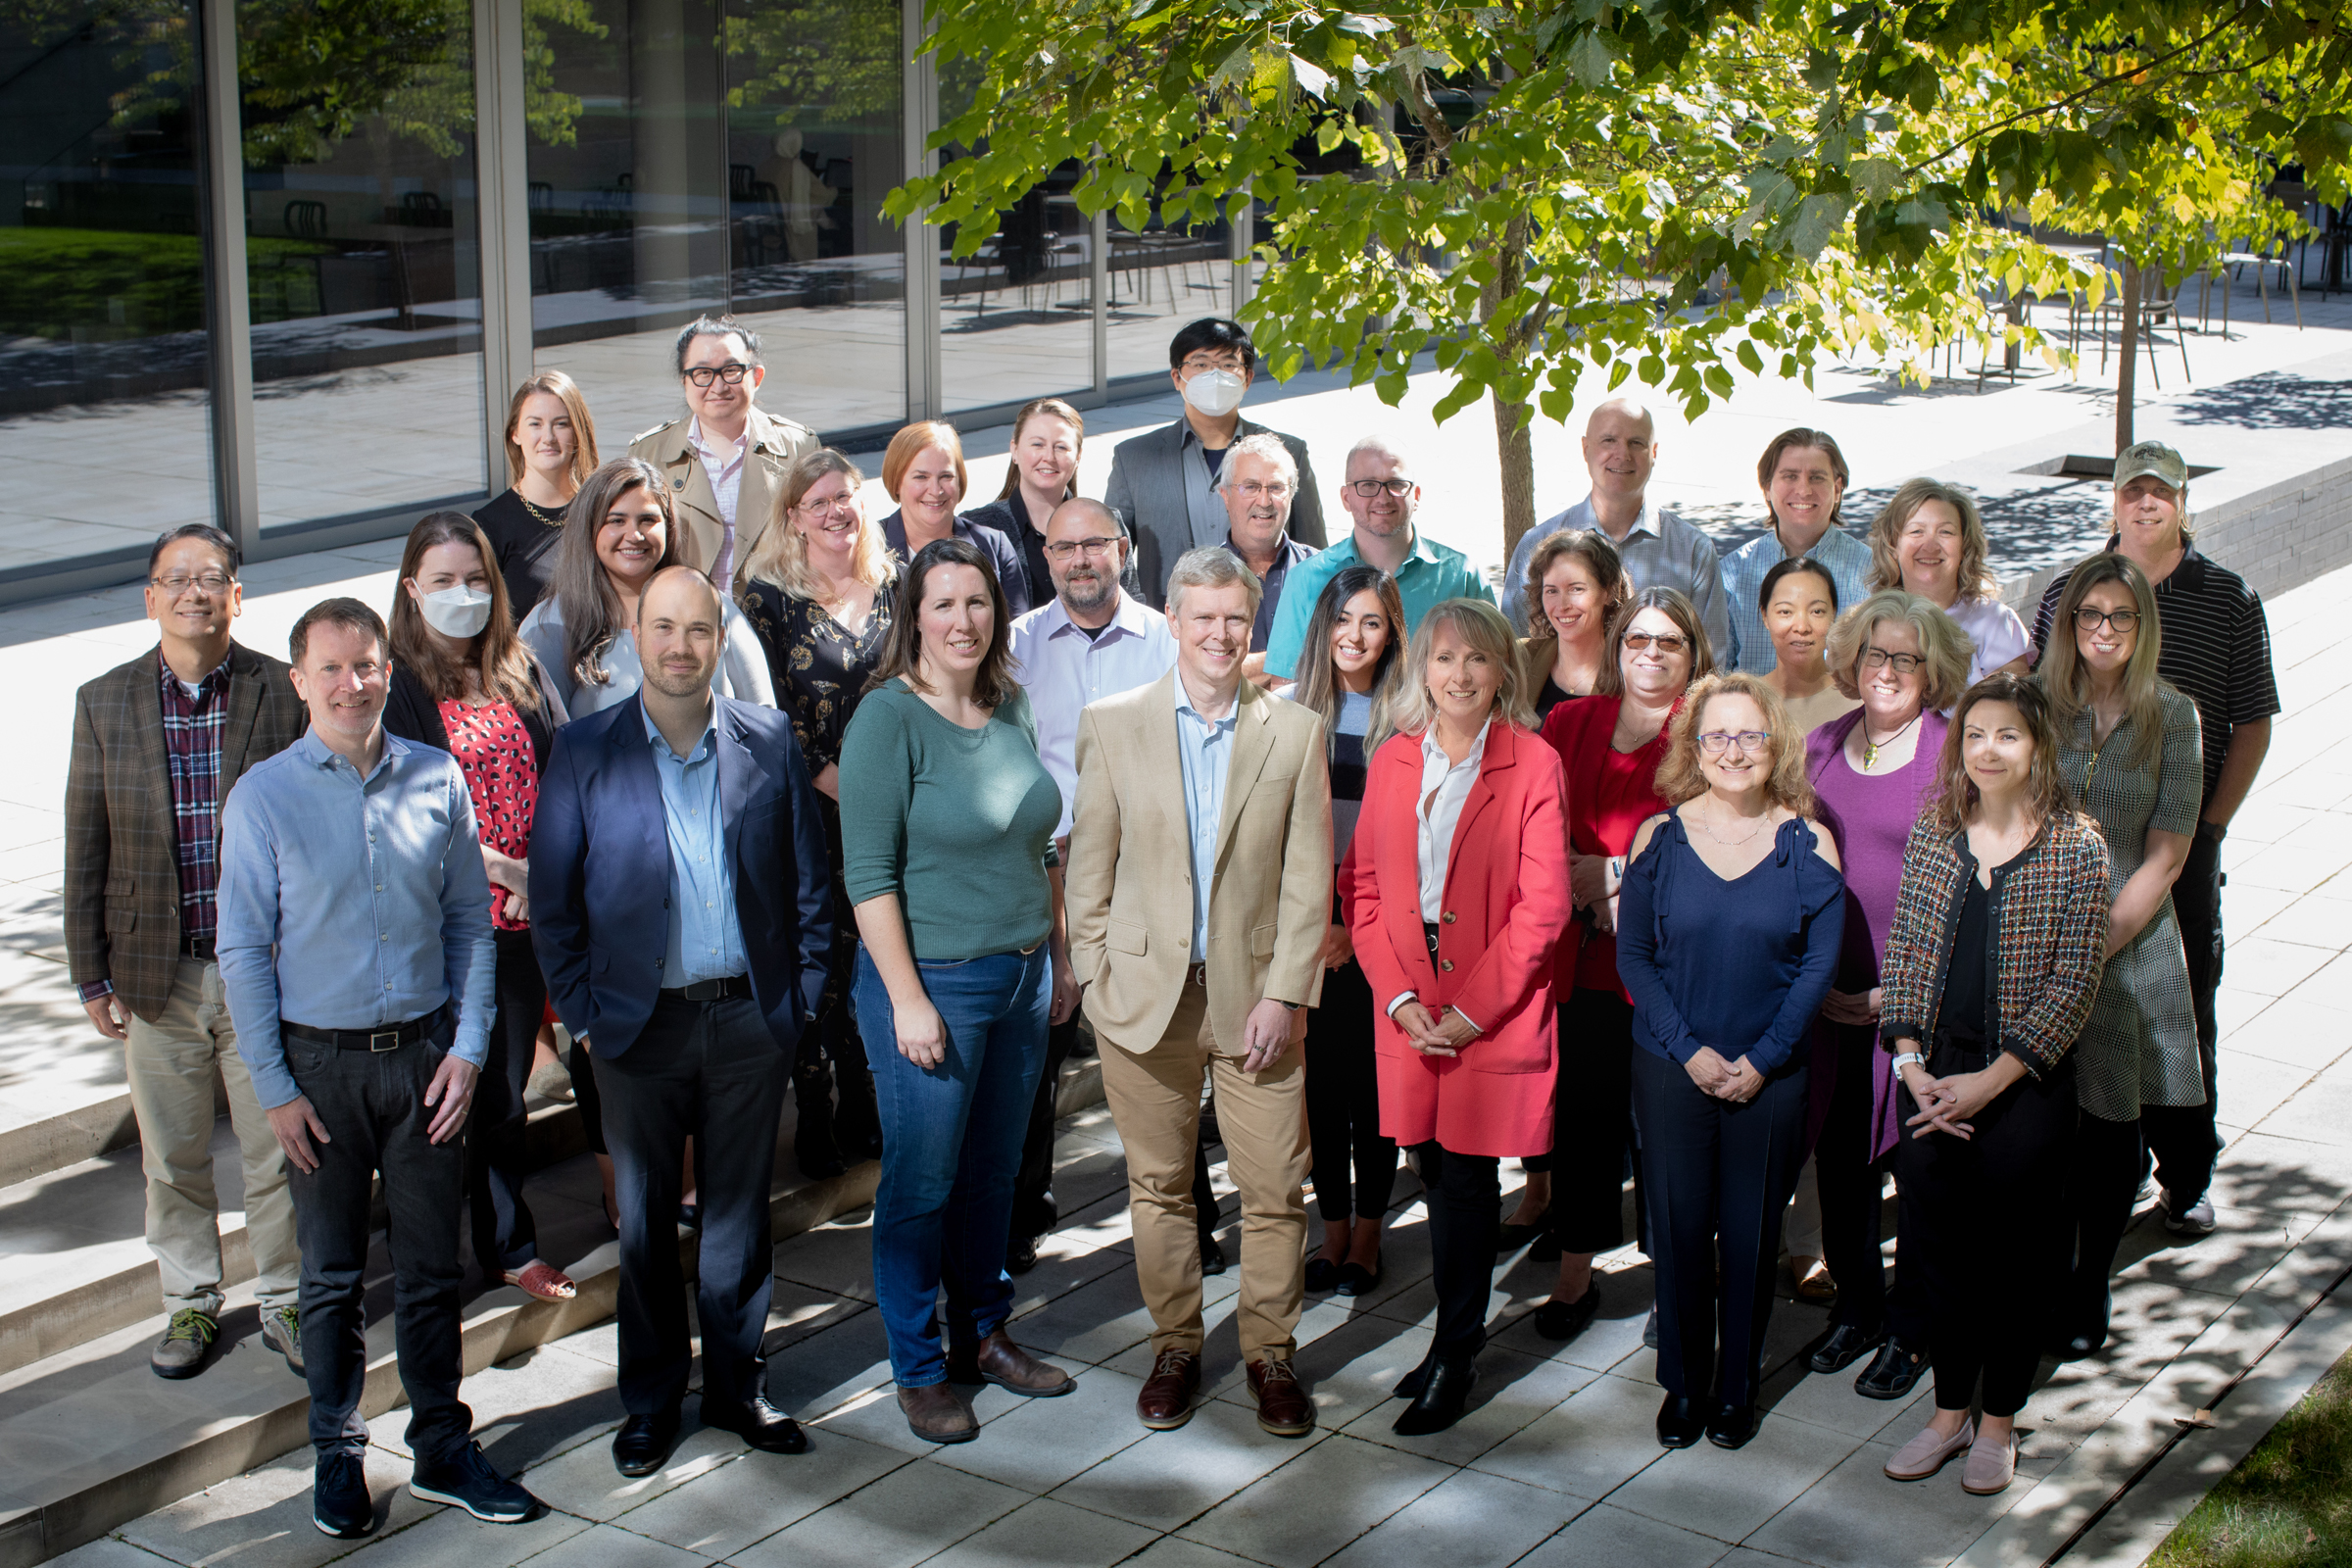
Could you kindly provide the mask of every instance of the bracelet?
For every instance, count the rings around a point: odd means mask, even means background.
[[[1907,1052],[1895,1055],[1893,1059],[1893,1070],[1899,1076],[1902,1068],[1907,1064],[1920,1064],[1925,1069],[1927,1058],[1924,1054],[1916,1052]]]

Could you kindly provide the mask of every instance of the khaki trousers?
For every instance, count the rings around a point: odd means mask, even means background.
[[[1165,1033],[1153,1049],[1137,1054],[1105,1039],[1100,1054],[1105,1095],[1126,1152],[1132,1220],[1141,1290],[1154,1322],[1153,1353],[1173,1348],[1198,1352],[1203,1341],[1198,1220],[1191,1191],[1203,1076],[1212,1080],[1230,1174],[1239,1192],[1243,1213],[1237,1329],[1245,1360],[1289,1359],[1296,1348],[1295,1329],[1302,1307],[1306,1213],[1302,1186],[1309,1153],[1303,1114],[1302,1053],[1295,1043],[1270,1068],[1252,1075],[1242,1070],[1243,1052],[1220,1050],[1207,1024],[1205,988],[1188,985]]]
[[[221,1307],[223,1272],[211,1147],[216,1118],[215,1070],[225,1084],[243,1169],[246,1224],[262,1309],[296,1304],[302,1264],[284,1154],[256,1097],[228,1013],[217,964],[182,956],[166,1008],[154,1023],[129,1015],[125,1055],[128,1088],[141,1142],[146,1190],[145,1238],[159,1264],[164,1307],[167,1313],[190,1306],[216,1317]]]

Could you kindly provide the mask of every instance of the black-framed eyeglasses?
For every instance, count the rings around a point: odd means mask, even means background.
[[[233,582],[232,577],[218,571],[197,574],[175,573],[150,578],[150,584],[162,590],[172,599],[182,596],[193,587],[199,587],[211,594],[223,594]]]
[[[1349,481],[1349,487],[1358,496],[1365,499],[1375,498],[1384,492],[1394,498],[1401,499],[1414,488],[1415,481],[1401,476],[1388,479],[1361,479]]]
[[[1672,655],[1684,652],[1690,645],[1689,639],[1680,634],[1655,634],[1634,630],[1625,634],[1622,640],[1625,649],[1639,652],[1653,647],[1661,654]]]
[[[1074,541],[1057,541],[1044,546],[1046,554],[1054,562],[1067,562],[1077,555],[1103,556],[1112,552],[1121,540],[1112,537],[1093,536]]]
[[[2094,633],[2103,624],[2111,627],[2118,635],[2129,635],[2134,632],[2140,616],[2135,610],[2122,608],[2107,612],[2088,606],[2079,606],[2075,612],[2075,622],[2079,630],[2085,633]]]
[[[1744,754],[1755,754],[1763,751],[1771,744],[1772,736],[1768,731],[1750,731],[1734,732],[1711,731],[1701,733],[1697,738],[1701,751],[1710,756],[1720,755],[1735,745]]]
[[[741,384],[753,368],[740,362],[729,362],[715,367],[698,367],[686,371],[686,379],[699,388],[707,388],[721,380],[730,385]]]
[[[1860,662],[1865,668],[1874,669],[1885,667],[1890,668],[1897,676],[1908,675],[1922,668],[1926,662],[1924,656],[1907,653],[1891,652],[1874,645],[1866,647]]]

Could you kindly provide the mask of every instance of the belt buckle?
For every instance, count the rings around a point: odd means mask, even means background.
[[[396,1051],[402,1047],[399,1030],[373,1032],[370,1033],[368,1048],[371,1054],[384,1054]]]

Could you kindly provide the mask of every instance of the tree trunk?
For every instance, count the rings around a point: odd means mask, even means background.
[[[2142,281],[2139,265],[2128,256],[2122,260],[2122,286],[2124,297],[2121,315],[2122,330],[2116,409],[2115,452],[2118,459],[2133,442],[2133,406],[2135,399],[2135,368],[2141,325]]]
[[[1529,404],[1507,401],[1498,388],[1490,394],[1496,435],[1503,520],[1503,562],[1505,565],[1535,522],[1534,487]],[[1524,358],[1537,326],[1534,320],[1497,320],[1504,302],[1514,297],[1524,283],[1529,220],[1523,213],[1506,223],[1498,251],[1496,275],[1486,291],[1484,309],[1491,344],[1505,367],[1515,368]]]

